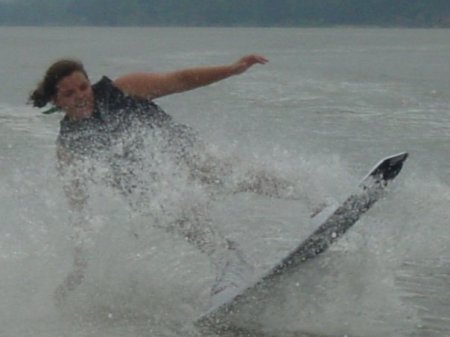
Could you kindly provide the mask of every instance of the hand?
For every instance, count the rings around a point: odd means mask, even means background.
[[[235,75],[240,74],[244,72],[252,66],[256,64],[265,64],[269,61],[266,58],[260,55],[254,54],[250,54],[252,55],[247,55],[241,58],[232,65],[234,72]]]

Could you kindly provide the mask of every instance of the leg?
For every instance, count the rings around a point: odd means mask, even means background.
[[[184,237],[190,243],[209,257],[214,268],[216,277],[211,292],[212,295],[216,294],[229,287],[240,287],[253,273],[253,267],[247,263],[240,252],[236,243],[226,239],[211,227],[209,223],[194,210],[189,217],[184,216],[174,224],[174,229]]]
[[[237,188],[235,193],[246,192],[252,192],[260,195],[264,195],[269,197],[287,199],[296,199],[293,194],[294,190],[293,184],[287,180],[276,176],[266,171],[260,170],[248,170],[245,175],[243,179],[237,184]]]
[[[322,211],[327,206],[327,202],[322,201],[318,202],[311,199],[310,194],[301,193],[299,185],[287,179],[276,175],[266,170],[245,165],[237,158],[219,158],[209,153],[203,148],[200,155],[196,154],[192,155],[187,162],[190,169],[193,179],[197,179],[204,183],[214,187],[212,194],[216,194],[219,192],[226,194],[235,194],[245,192],[249,192],[273,198],[292,200],[302,200],[310,210],[312,218]]]
[[[315,202],[311,199],[309,194],[301,194],[296,186],[286,179],[278,177],[266,171],[260,170],[249,170],[244,178],[238,184],[235,193],[244,192],[252,192],[261,195],[263,195],[274,198],[294,200],[302,200],[310,210],[310,217],[312,218],[321,212],[327,205],[327,203],[323,201],[319,203]]]
[[[286,199],[299,199],[294,195],[295,188],[294,184],[288,180],[277,176],[263,169],[256,169],[243,164],[238,158],[219,158],[209,153],[204,148],[200,155],[198,152],[190,157],[187,163],[191,171],[191,177],[209,185],[217,185],[226,189],[228,193],[236,194],[234,193],[250,192],[270,197]]]

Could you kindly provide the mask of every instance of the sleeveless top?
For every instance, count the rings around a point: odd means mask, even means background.
[[[99,159],[107,157],[109,152],[120,147],[122,156],[129,156],[134,151],[143,149],[143,138],[147,131],[158,129],[158,133],[165,142],[165,150],[171,149],[182,157],[191,149],[197,139],[196,134],[187,126],[173,122],[172,118],[151,100],[138,98],[127,95],[117,88],[109,78],[105,77],[92,86],[95,101],[93,113],[89,118],[78,120],[71,120],[66,116],[61,120],[57,144],[71,153],[83,158],[89,157]]]

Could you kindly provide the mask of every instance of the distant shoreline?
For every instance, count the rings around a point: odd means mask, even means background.
[[[304,0],[254,0],[250,1],[232,0],[198,0],[192,1],[170,0],[96,0],[0,0],[0,26],[78,26],[135,27],[257,27],[310,28],[359,27],[408,28],[450,28],[450,2],[439,0],[398,0],[394,1],[368,0],[322,0],[318,1]]]
[[[4,24],[0,23],[0,28],[11,27],[18,27],[55,28],[61,27],[68,28],[84,28],[82,27],[91,28],[225,28],[240,28],[244,29],[249,28],[249,29],[256,28],[267,29],[274,28],[281,29],[314,28],[318,28],[331,29],[335,28],[342,29],[352,29],[356,28],[363,29],[450,29],[450,25],[434,25],[430,26],[420,25],[353,25],[350,24],[346,25],[324,25],[326,24],[318,25],[242,25],[145,25],[139,24],[131,25],[111,25],[101,24],[97,25],[89,24],[19,24],[21,23],[13,24]]]

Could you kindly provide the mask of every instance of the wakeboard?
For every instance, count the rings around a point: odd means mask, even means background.
[[[400,172],[408,154],[404,152],[384,158],[375,165],[363,179],[355,191],[322,222],[316,228],[312,233],[289,254],[275,265],[259,279],[232,293],[227,297],[217,302],[206,312],[197,319],[194,324],[202,331],[213,332],[220,335],[226,335],[236,329],[229,321],[229,317],[238,314],[241,306],[258,297],[254,294],[259,292],[270,293],[270,289],[275,287],[282,276],[299,268],[300,265],[324,252],[335,242],[346,233],[371,206],[382,197],[386,187]]]

